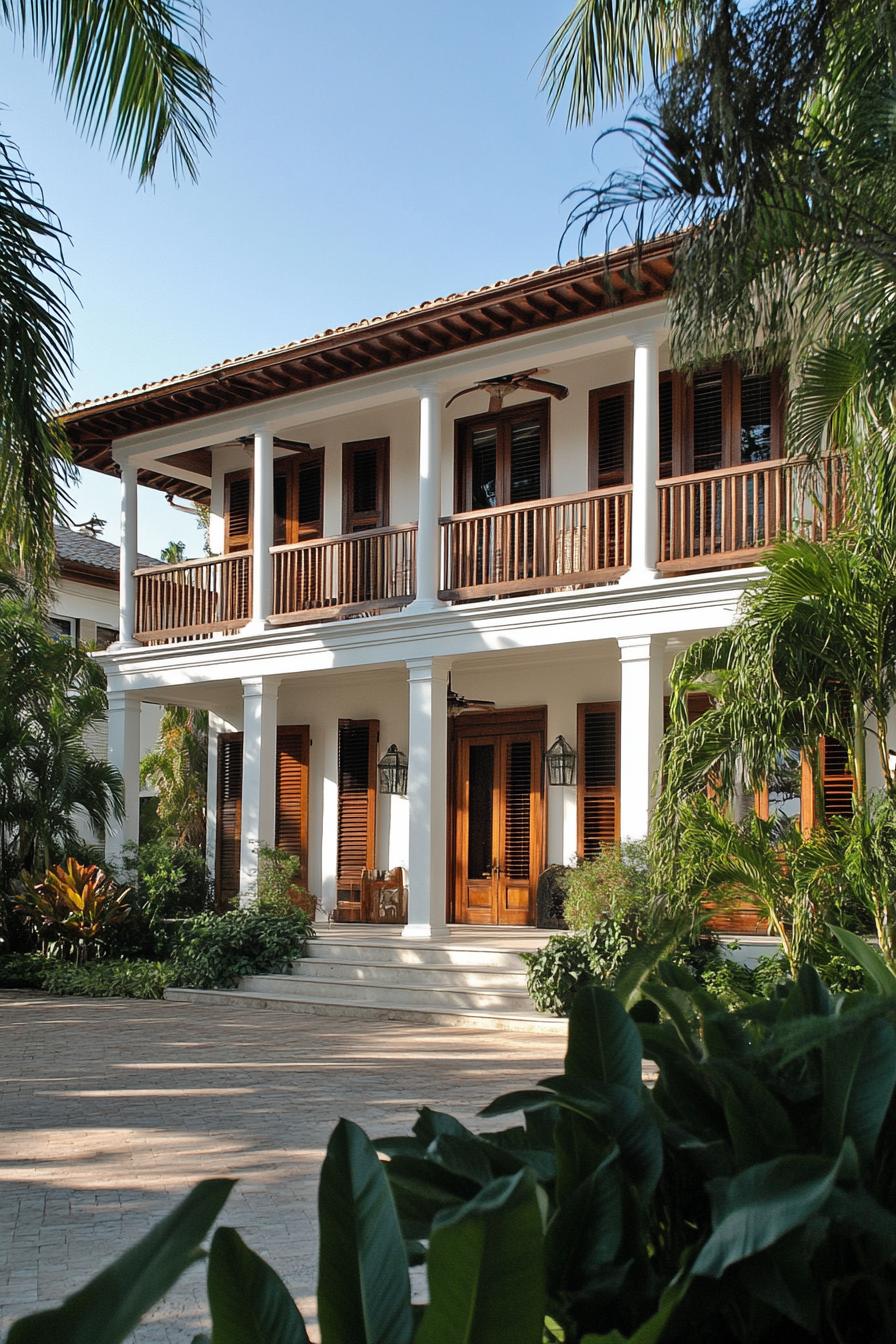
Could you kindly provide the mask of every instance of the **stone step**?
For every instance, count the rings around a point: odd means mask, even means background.
[[[318,956],[306,957],[293,963],[293,975],[306,980],[349,980],[397,987],[414,986],[526,992],[526,976],[522,969],[512,970],[483,963],[472,966],[445,964],[424,965],[380,958],[378,948],[376,957],[363,961],[347,960]]]
[[[242,1008],[279,1009],[306,1015],[362,1019],[365,1024],[378,1019],[404,1021],[412,1024],[425,1023],[436,1026],[459,1027],[492,1031],[512,1031],[566,1037],[567,1020],[538,1014],[532,1010],[525,1012],[488,1013],[471,1010],[372,1008],[360,1005],[353,999],[340,1000],[335,996],[326,1002],[306,1001],[269,992],[265,993],[249,992],[242,989],[226,990],[202,990],[170,987],[163,993],[166,1000],[220,1005]]]
[[[379,939],[367,937],[352,939],[346,936],[322,934],[308,942],[305,953],[308,958],[348,962],[388,962],[408,966],[455,966],[473,969],[482,968],[520,972],[523,967],[518,951],[460,944],[451,947],[449,941],[436,943],[429,940],[401,940],[396,937]],[[530,950],[530,947],[521,947],[519,951]]]
[[[458,1010],[491,1014],[516,1013],[538,1016],[525,989],[511,988],[502,991],[468,988],[442,988],[423,984],[419,985],[370,983],[359,979],[318,979],[300,974],[294,975],[268,975],[243,977],[238,988],[242,991],[312,1002],[334,1001],[355,1004],[358,1008],[454,1011]]]

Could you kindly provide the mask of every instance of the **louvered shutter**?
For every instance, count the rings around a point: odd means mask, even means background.
[[[371,720],[358,721],[341,720],[339,726],[338,784],[337,891],[337,900],[353,901],[359,899],[362,870],[375,866],[376,756],[379,727],[378,722]]]
[[[740,427],[739,460],[742,464],[769,461],[773,455],[773,390],[771,375],[745,375],[741,378],[740,397]]]
[[[252,494],[250,473],[246,471],[228,473],[225,480],[225,552],[250,550],[252,542]]]
[[[821,773],[822,795],[824,820],[828,821],[835,816],[850,816],[852,812],[854,785],[854,779],[849,769],[848,756],[845,746],[833,737],[825,736],[821,741],[819,766]]]
[[[589,398],[590,443],[589,450],[589,485],[593,490],[628,483],[631,472],[632,399],[632,383],[628,382],[592,391]]]
[[[388,524],[388,472],[389,438],[380,438],[343,444],[343,531],[349,533],[383,527]]]
[[[593,858],[603,846],[617,842],[619,838],[619,702],[601,704],[586,704],[578,706],[578,853],[583,860]]]
[[[543,421],[539,418],[529,422],[510,424],[510,478],[507,503],[515,504],[541,499],[541,469]]]
[[[699,373],[694,377],[692,389],[692,429],[693,471],[697,473],[722,468],[725,439],[723,413],[723,375],[721,370]]]
[[[243,746],[243,733],[218,735],[218,774],[216,824],[216,904],[220,911],[236,903],[239,891]]]
[[[673,375],[661,377],[659,388],[659,414],[658,427],[659,449],[659,477],[663,479],[676,474],[674,462],[675,446],[675,393]]]
[[[299,880],[301,884],[307,886],[308,812],[309,730],[307,725],[279,726],[277,733],[276,792],[276,819],[275,842],[277,848],[282,849],[299,858],[302,864]]]
[[[506,878],[525,881],[530,878],[531,841],[532,744],[531,739],[509,742],[507,748],[504,806],[504,861]]]

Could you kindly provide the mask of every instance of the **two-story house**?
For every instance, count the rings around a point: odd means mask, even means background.
[[[252,888],[259,844],[285,846],[302,857],[308,886],[339,919],[360,919],[362,873],[403,867],[407,873],[407,935],[426,936],[449,925],[532,926],[537,878],[546,865],[593,853],[604,841],[646,834],[670,662],[680,648],[730,622],[765,546],[787,527],[822,535],[835,519],[838,495],[833,463],[811,502],[796,465],[782,457],[782,390],[777,379],[728,365],[686,379],[668,371],[666,295],[675,260],[673,239],[554,267],[72,407],[63,417],[78,463],[122,477],[120,639],[101,654],[110,686],[109,754],[127,781],[127,809],[117,846],[136,834],[140,700],[190,704],[210,710],[209,857],[225,899]],[[137,483],[210,504],[213,558],[153,569],[136,567]]]

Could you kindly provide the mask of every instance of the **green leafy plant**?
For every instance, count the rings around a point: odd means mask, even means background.
[[[16,907],[34,926],[44,944],[57,943],[78,961],[85,959],[113,926],[127,919],[130,914],[129,889],[121,887],[97,865],[84,865],[70,857],[67,862],[47,871],[43,880],[37,883],[24,878]]]
[[[73,995],[102,998],[119,997],[146,999],[162,999],[165,987],[173,980],[173,972],[169,964],[144,960],[134,961],[108,960],[79,965],[52,959],[46,959],[39,986],[54,995]]]
[[[896,1319],[896,978],[873,947],[852,948],[848,932],[843,942],[861,958],[874,991],[833,998],[810,967],[767,999],[731,1013],[680,966],[663,960],[663,945],[636,949],[618,975],[618,995],[591,985],[575,998],[563,1073],[499,1098],[481,1113],[490,1127],[479,1133],[447,1114],[422,1108],[411,1133],[372,1141],[353,1123],[342,1119],[331,1136],[321,1174],[318,1302],[322,1344],[593,1344],[867,1344],[893,1338]],[[204,1182],[150,1234],[59,1308],[15,1322],[7,1344],[37,1344],[54,1337],[80,1344],[119,1344],[196,1256],[228,1193],[228,1182]],[[204,1344],[307,1344],[306,1330],[287,1288],[232,1228],[216,1229],[206,1267],[212,1333]],[[410,1266],[426,1263],[427,1301],[412,1304]],[[655,1061],[660,1075],[652,1090],[642,1082],[642,1060]],[[516,1117],[510,1128],[494,1128],[504,1116]]]
[[[567,1016],[578,989],[587,984],[603,984],[611,988],[619,967],[640,939],[639,917],[637,913],[631,913],[626,917],[618,918],[608,915],[598,918],[585,931],[556,934],[541,948],[534,952],[521,954],[527,970],[527,988],[534,1004],[540,1011]]]
[[[259,908],[274,913],[287,913],[296,908],[303,911],[312,921],[319,903],[300,881],[303,869],[302,859],[283,849],[260,846],[258,852],[258,875],[255,890],[255,902]]]
[[[167,706],[163,712],[158,745],[142,759],[140,769],[141,783],[151,785],[157,793],[156,817],[161,837],[177,849],[184,847],[200,852],[205,839],[208,748],[208,712],[180,706]]]
[[[0,988],[43,988],[45,974],[48,963],[47,958],[37,952],[25,953],[14,952],[0,956]]]
[[[622,843],[604,846],[596,856],[570,867],[564,876],[565,893],[564,916],[569,929],[586,930],[593,926],[596,921],[607,915],[618,918],[639,917],[646,935],[653,917],[653,910],[648,873],[648,850],[645,841],[627,841]]]
[[[217,914],[205,914],[184,921],[180,926],[172,949],[171,962],[177,984],[204,989],[223,988],[235,986],[241,977],[258,974],[281,974],[290,971],[292,961],[303,954],[308,939],[314,936],[313,928],[305,913],[293,907],[288,913],[274,914],[254,905]]]

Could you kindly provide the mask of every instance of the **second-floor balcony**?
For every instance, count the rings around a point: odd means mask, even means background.
[[[438,597],[447,604],[605,585],[616,582],[632,564],[633,486],[627,486],[452,514],[439,520]],[[844,465],[832,457],[816,472],[796,460],[777,460],[659,480],[656,484],[656,569],[664,576],[755,564],[768,546],[786,534],[822,539],[843,520]],[[373,614],[408,606],[417,592],[418,524],[378,528],[271,548],[267,624],[283,626]],[[236,632],[248,625],[253,613],[253,554],[247,549],[216,557],[136,571],[135,638],[144,643],[165,643]]]

